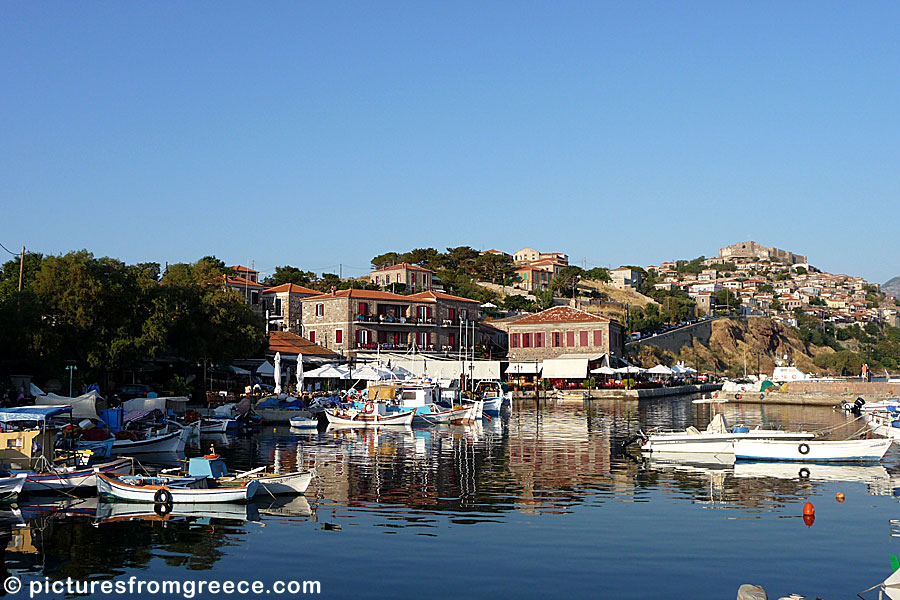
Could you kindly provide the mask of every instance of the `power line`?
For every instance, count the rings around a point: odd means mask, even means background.
[[[10,254],[14,256],[19,256],[19,253],[16,253],[9,250],[1,243],[0,244],[0,248],[1,248]]]

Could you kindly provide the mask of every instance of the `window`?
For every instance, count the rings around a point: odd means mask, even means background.
[[[311,329],[308,333],[308,338],[312,343],[316,343],[316,331]]]
[[[468,309],[461,309],[460,312],[460,317],[463,321],[468,320]]]
[[[602,347],[602,330],[593,330],[593,345],[596,347]]]
[[[276,298],[275,301],[274,314],[278,316],[282,315],[282,299],[280,298]]]
[[[455,319],[456,315],[456,309],[453,307],[449,307],[448,310],[448,316],[449,320],[453,321]]]
[[[364,315],[368,315],[368,306],[367,302],[359,302],[358,304],[358,308],[359,314]]]
[[[560,332],[553,332],[552,337],[552,343],[553,347],[558,347],[562,346],[562,333]]]
[[[511,347],[516,348],[520,347],[520,334],[516,333],[515,333],[511,335]]]
[[[417,279],[416,272],[411,272],[410,275],[411,282],[413,286],[415,286],[417,282]]]
[[[251,304],[254,305],[258,305],[259,303],[259,293],[256,291],[251,291],[250,297],[251,299]]]
[[[449,339],[448,344],[451,348],[455,348],[456,346],[456,340],[454,332],[449,334]]]
[[[524,333],[523,335],[522,333],[522,347],[525,348],[530,348],[531,346],[531,340],[532,334],[528,333]]]
[[[536,348],[540,348],[544,346],[544,333],[540,332],[539,333],[535,333],[535,340],[534,347]]]
[[[343,342],[343,330],[341,329],[336,329],[335,334],[335,343],[338,344],[342,344]]]
[[[319,317],[324,316],[324,303],[317,303],[315,307],[315,316]]]
[[[566,345],[569,347],[574,347],[575,345],[575,332],[573,331],[567,331],[566,334]]]
[[[580,346],[584,347],[588,346],[588,331],[580,331],[579,334],[580,342]]]

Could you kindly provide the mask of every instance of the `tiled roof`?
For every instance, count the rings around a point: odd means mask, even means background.
[[[474,303],[479,304],[477,300],[455,296],[441,292],[429,291],[423,291],[406,297],[420,301],[435,301],[439,299],[453,301]]]
[[[353,298],[377,300],[409,301],[409,297],[392,293],[373,290],[355,289],[346,289],[333,292],[321,293],[316,296],[302,299],[305,300],[325,300],[333,298]]]
[[[373,273],[377,272],[381,272],[393,270],[402,269],[421,271],[432,273],[434,272],[429,269],[425,268],[419,266],[406,263],[402,263],[390,266],[386,266],[372,271]]]
[[[304,294],[311,295],[320,295],[322,292],[291,283],[288,283],[269,288],[262,293],[283,293],[283,292]]]
[[[234,276],[223,275],[224,280],[226,284],[237,286],[248,287],[253,287],[264,288],[265,286],[242,277]]]
[[[305,338],[294,333],[279,331],[279,332],[269,332],[269,353],[273,354],[279,352],[286,354],[317,355],[335,355],[338,354]]]
[[[536,314],[531,315],[518,320],[511,324],[512,325],[544,324],[561,323],[588,322],[605,323],[610,322],[608,318],[593,314],[568,306],[556,306]]]
[[[231,267],[235,272],[258,273],[258,271],[257,271],[240,265],[236,265]]]

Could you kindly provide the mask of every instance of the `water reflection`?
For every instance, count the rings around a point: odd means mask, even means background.
[[[132,570],[150,570],[155,557],[168,566],[191,570],[210,570],[259,532],[271,535],[291,527],[290,543],[302,545],[295,533],[312,522],[308,531],[344,531],[330,540],[349,535],[347,525],[364,523],[387,535],[405,530],[424,536],[446,536],[446,525],[465,525],[467,530],[498,523],[511,530],[534,515],[569,515],[616,505],[628,516],[632,505],[652,503],[655,511],[664,516],[670,504],[729,509],[736,515],[756,518],[811,497],[819,486],[845,481],[870,494],[890,495],[900,486],[894,474],[897,454],[890,452],[884,465],[850,466],[737,463],[730,456],[643,456],[621,447],[638,429],[704,427],[719,410],[730,422],[785,428],[826,428],[842,436],[859,425],[842,413],[815,407],[740,405],[692,405],[688,398],[652,401],[594,401],[581,404],[519,403],[512,414],[466,427],[352,429],[332,428],[322,431],[292,431],[287,427],[266,427],[252,436],[203,438],[193,452],[206,453],[212,444],[234,470],[244,470],[266,465],[285,471],[315,467],[319,475],[303,497],[256,497],[251,504],[175,506],[170,514],[160,515],[153,505],[110,503],[91,498],[30,498],[0,514],[0,534],[6,542],[6,569],[38,576],[109,579]],[[177,457],[142,457],[142,462],[177,463]],[[249,566],[265,560],[249,557]],[[594,539],[576,542],[590,547]]]

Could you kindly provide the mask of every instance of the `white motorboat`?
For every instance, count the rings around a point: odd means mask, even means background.
[[[99,495],[105,497],[113,497],[120,500],[157,503],[165,505],[178,504],[200,504],[226,502],[245,502],[250,500],[259,488],[259,482],[251,480],[231,485],[216,485],[215,481],[205,477],[180,477],[176,478],[135,476],[114,476],[101,473],[97,475],[97,486]]]
[[[315,469],[283,473],[271,473],[263,471],[250,471],[238,474],[230,478],[221,478],[219,482],[228,482],[257,481],[265,492],[272,495],[289,494],[304,494],[309,486],[316,473]]]
[[[432,412],[422,412],[421,409],[415,413],[414,420],[428,424],[469,425],[473,424],[476,419],[475,415],[478,407],[474,404],[469,404],[465,406],[456,406],[449,409],[436,405],[430,405],[425,408],[430,408]]]
[[[813,433],[805,432],[790,432],[778,430],[756,428],[752,429],[746,426],[729,427],[724,416],[718,413],[703,432],[692,426],[681,432],[658,432],[645,436],[646,441],[641,447],[642,451],[656,453],[660,452],[714,454],[733,454],[735,440],[784,440],[795,441],[810,440],[815,437]]]
[[[410,426],[414,417],[416,410],[392,414],[381,415],[372,403],[366,403],[366,407],[361,411],[352,409],[344,410],[328,410],[324,411],[330,425],[336,425],[348,427],[372,427],[396,425],[401,426]]]
[[[316,429],[318,426],[318,419],[316,418],[304,416],[295,416],[290,418],[290,427],[298,429]]]
[[[734,452],[736,460],[777,461],[826,462],[840,461],[853,462],[877,461],[882,458],[892,443],[891,438],[876,438],[836,441],[794,441],[767,439],[761,440],[742,439],[734,442]]]

